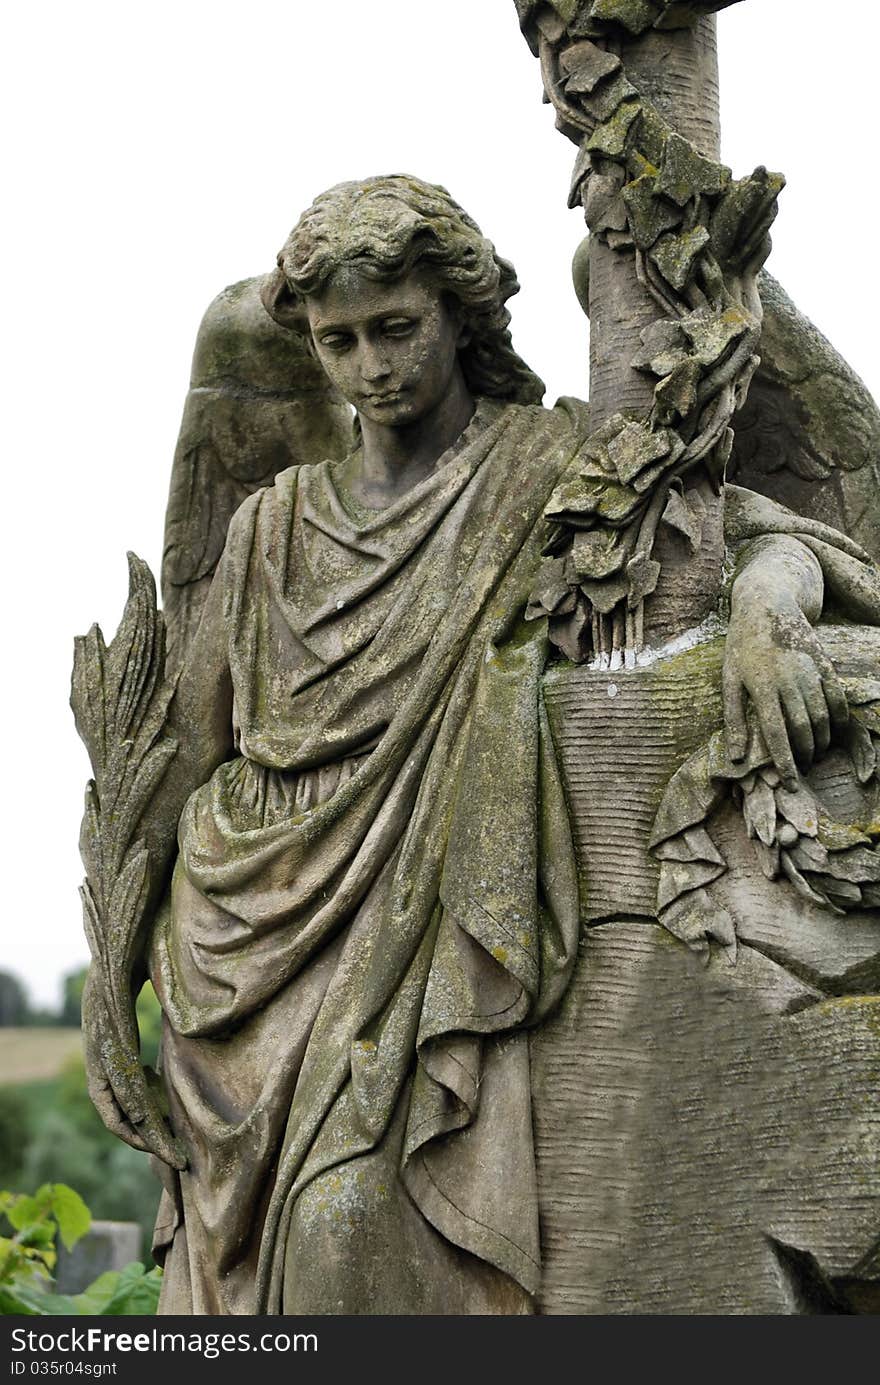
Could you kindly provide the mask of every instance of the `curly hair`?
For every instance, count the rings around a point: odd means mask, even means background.
[[[545,386],[514,350],[508,328],[511,319],[504,302],[519,290],[513,265],[498,255],[491,243],[445,189],[402,174],[339,184],[319,196],[294,227],[277,258],[278,268],[263,282],[262,304],[281,326],[308,333],[304,302],[309,295],[319,293],[335,270],[351,265],[373,279],[394,280],[416,269],[427,268],[439,291],[452,296],[462,307],[470,338],[458,353],[464,376],[471,392],[511,402],[540,403]]]

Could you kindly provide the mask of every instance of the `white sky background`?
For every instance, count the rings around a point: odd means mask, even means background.
[[[541,104],[538,68],[519,33],[511,0],[272,0],[156,0],[146,7],[89,0],[32,0],[4,7],[0,80],[7,148],[3,195],[5,329],[3,333],[5,522],[2,549],[5,869],[0,967],[21,975],[35,1003],[57,1004],[60,975],[87,960],[76,890],[82,874],[76,841],[88,764],[67,706],[73,637],[97,619],[110,639],[124,602],[129,547],[158,571],[168,478],[196,331],[205,306],[224,285],[267,270],[296,217],[317,192],[343,179],[399,170],[444,183],[516,265],[523,290],[511,306],[517,348],[548,383],[548,399],[587,392],[586,326],[570,288],[569,263],[583,232],[582,216],[564,207],[575,148],[553,129],[552,112]],[[741,175],[761,162],[788,175],[769,268],[876,392],[880,393],[873,241],[878,207],[874,160],[879,9],[865,0],[840,6],[841,27],[830,25],[826,0],[747,0],[720,17],[724,158]]]

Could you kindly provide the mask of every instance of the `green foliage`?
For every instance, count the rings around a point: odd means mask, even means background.
[[[147,1257],[161,1188],[146,1156],[119,1141],[105,1129],[89,1098],[82,1059],[71,1058],[55,1079],[0,1087],[0,1186],[19,1190],[61,1181],[79,1189],[97,1218],[138,1222],[141,1226],[143,1254]],[[137,1000],[137,1016],[143,1064],[155,1067],[158,1059],[162,1012],[152,986],[147,981]],[[82,969],[65,977],[63,1020],[77,1020],[86,970]]]
[[[70,1296],[52,1293],[51,1273],[57,1258],[55,1243],[57,1234],[69,1251],[89,1229],[91,1214],[79,1194],[67,1185],[46,1183],[32,1196],[0,1191],[0,1209],[14,1234],[0,1238],[0,1314],[49,1315],[144,1315],[156,1313],[161,1283],[161,1272],[156,1268],[148,1271],[137,1261],[120,1270],[103,1273],[81,1294]]]
[[[15,1027],[25,1025],[28,1021],[29,1008],[26,993],[19,979],[7,972],[0,972],[0,1027]]]
[[[14,1176],[20,1166],[22,1152],[28,1141],[30,1129],[30,1106],[21,1089],[13,1087],[0,1087],[0,1186],[7,1186],[15,1182]]]
[[[79,1058],[70,1062],[55,1083],[33,1085],[29,1091],[32,1114],[31,1132],[14,1180],[19,1187],[31,1187],[49,1180],[63,1179],[81,1191],[96,1217],[113,1220],[135,1220],[141,1225],[144,1249],[149,1248],[160,1188],[147,1156],[120,1142],[105,1129],[89,1099],[83,1064]]]
[[[55,1245],[56,1233],[60,1233],[65,1246],[70,1249],[89,1228],[91,1217],[80,1197],[67,1185],[46,1183],[32,1196],[0,1192],[0,1209],[14,1234],[0,1238],[0,1311],[6,1313],[34,1311],[27,1306],[31,1295],[40,1293],[57,1260]]]
[[[120,1271],[108,1271],[99,1277],[79,1295],[62,1295],[31,1285],[20,1287],[12,1294],[5,1294],[0,1284],[0,1314],[20,1313],[32,1316],[77,1315],[121,1316],[154,1315],[157,1311],[162,1281],[161,1271],[157,1267],[147,1270],[140,1262],[133,1262]]]
[[[161,1033],[162,1011],[151,982],[146,981],[139,995],[136,1004],[136,1015],[140,1038],[141,1054],[141,1061],[146,1066],[156,1067]]]
[[[85,1291],[69,1300],[75,1306],[69,1310],[82,1314],[92,1314],[108,1316],[154,1315],[157,1310],[163,1274],[156,1266],[147,1271],[141,1262],[133,1262],[120,1271],[103,1273]]]
[[[82,998],[88,967],[84,967],[65,975],[62,981],[62,1007],[58,1022],[64,1026],[80,1028],[81,1024],[81,1016]]]
[[[66,1249],[71,1249],[88,1230],[91,1223],[90,1213],[82,1199],[72,1188],[59,1183],[43,1185],[32,1197],[7,1193],[0,1195],[0,1205],[13,1229],[22,1235],[24,1244],[28,1244],[27,1237],[36,1227],[48,1229],[53,1244],[56,1228]]]

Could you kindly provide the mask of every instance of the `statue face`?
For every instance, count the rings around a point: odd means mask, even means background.
[[[333,273],[321,294],[308,297],[306,306],[316,352],[330,380],[361,417],[389,427],[403,427],[425,418],[446,397],[456,371],[460,370],[457,353],[463,339],[460,309],[445,300],[423,272],[415,271],[393,282],[375,281],[351,266]]]

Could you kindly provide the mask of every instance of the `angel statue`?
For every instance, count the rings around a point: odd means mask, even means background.
[[[783,179],[762,169],[738,181],[718,160],[713,3],[660,0],[516,0],[560,129],[579,145],[571,203],[584,206],[591,236],[577,260],[578,289],[591,317],[591,400],[543,405],[544,386],[513,348],[507,302],[518,288],[514,270],[445,189],[402,174],[347,182],[323,192],[299,218],[267,277],[230,288],[207,311],[172,476],[163,573],[169,654],[148,571],[132,557],[130,603],[109,648],[96,629],[77,645],[73,705],[95,769],[83,830],[85,919],[94,957],[84,1005],[90,1093],[109,1129],[154,1156],[164,1182],[154,1249],[164,1268],[161,1312],[192,1314],[504,1314],[872,1311],[880,1269],[877,1128],[880,835],[880,573],[866,550],[878,537],[817,502],[810,487],[845,468],[840,506],[857,517],[878,416],[847,368],[761,272]],[[160,1077],[140,1067],[132,999],[148,974],[165,1012]],[[772,491],[794,423],[787,503],[729,483],[727,467]],[[826,415],[818,375],[840,381],[835,428],[811,427]],[[774,346],[762,362],[762,321]]]

